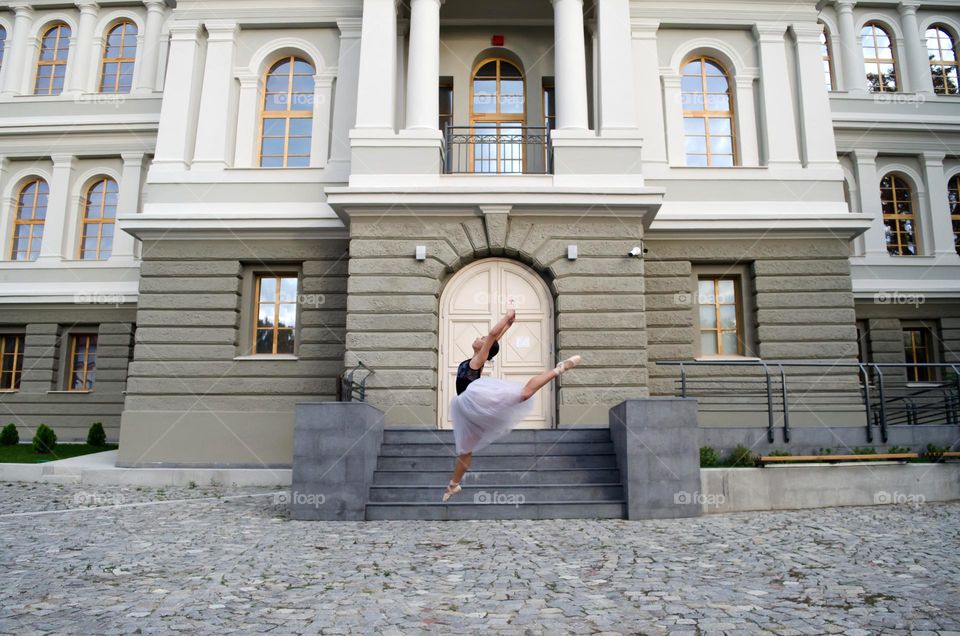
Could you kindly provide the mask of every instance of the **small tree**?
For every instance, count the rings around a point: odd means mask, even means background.
[[[87,437],[87,444],[94,447],[101,447],[106,445],[106,436],[101,422],[96,422],[90,425]]]
[[[733,467],[747,467],[754,466],[756,461],[751,450],[739,443],[731,453],[727,461],[728,464]]]
[[[44,454],[53,453],[56,443],[57,437],[53,429],[44,424],[40,424],[32,441],[34,452]]]
[[[714,448],[708,446],[700,448],[700,466],[704,468],[715,467],[719,464],[720,460],[718,453]]]
[[[0,445],[15,445],[19,443],[19,435],[14,423],[9,423],[0,432]]]

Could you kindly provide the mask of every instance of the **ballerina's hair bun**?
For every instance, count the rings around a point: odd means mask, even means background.
[[[489,361],[493,359],[498,353],[500,349],[498,342],[494,342],[489,352],[487,360]]]

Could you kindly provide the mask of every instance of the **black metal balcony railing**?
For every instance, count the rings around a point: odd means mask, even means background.
[[[550,140],[550,129],[546,127],[536,127],[507,124],[479,124],[472,126],[448,126],[445,130],[445,174],[552,174],[552,150]]]
[[[865,423],[867,441],[873,442],[875,429],[879,431],[881,442],[887,443],[887,426],[932,424],[960,426],[960,364],[863,363],[823,361],[658,361],[657,365],[679,367],[676,392],[679,396],[698,398],[700,413],[725,414],[739,421],[744,421],[743,414],[752,411],[765,414],[768,441],[773,443],[775,426],[782,426],[784,441],[789,442],[791,414],[811,415],[819,423],[829,425],[836,416],[851,415]],[[921,383],[912,383],[910,376],[930,379]]]

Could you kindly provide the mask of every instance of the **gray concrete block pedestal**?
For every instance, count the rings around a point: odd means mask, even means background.
[[[294,449],[290,505],[291,517],[297,520],[365,520],[366,505],[383,438],[384,413],[368,404],[360,402],[310,402],[297,404],[294,434]]]
[[[609,419],[612,438],[627,502],[627,518],[631,520],[646,519],[694,517],[702,514],[700,486],[699,433],[697,414],[697,400],[689,398],[649,398],[622,402],[611,409]]]

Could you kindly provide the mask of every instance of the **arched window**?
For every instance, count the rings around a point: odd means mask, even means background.
[[[481,173],[522,173],[524,169],[524,148],[522,133],[521,129],[525,124],[525,81],[523,73],[518,66],[506,59],[495,58],[481,62],[474,73],[471,89],[471,125],[476,135],[489,135],[493,143],[476,143],[471,146],[473,171]]]
[[[734,111],[730,80],[726,70],[719,62],[704,56],[699,56],[688,61],[683,68],[681,84],[683,106],[686,153],[686,165],[691,166],[714,166],[729,167],[735,164],[735,142],[733,121]]]
[[[927,44],[929,61],[935,93],[955,95],[960,94],[960,78],[958,78],[958,59],[956,43],[944,26],[935,24],[930,26],[925,33]]]
[[[84,198],[83,207],[84,211],[82,233],[80,244],[80,260],[105,260],[109,258],[112,251],[118,195],[118,187],[116,181],[108,177],[101,177],[89,186]]]
[[[136,56],[138,30],[135,24],[127,19],[116,24],[108,31],[104,47],[101,71],[100,92],[121,94],[130,92]]]
[[[7,37],[7,32],[5,28],[0,25],[0,68],[2,68],[4,56],[6,39]]]
[[[866,23],[862,29],[861,34],[861,43],[865,64],[865,71],[872,92],[896,92],[898,88],[898,76],[896,60],[893,48],[893,40],[886,29],[878,23]]]
[[[907,180],[900,176],[892,173],[884,176],[881,181],[881,199],[886,242],[889,254],[900,256],[913,256],[919,254],[917,236],[915,204],[911,187]]]
[[[960,255],[960,172],[949,179],[948,196],[956,250]]]
[[[315,87],[315,71],[313,65],[296,56],[287,56],[276,62],[266,74],[264,98],[261,116],[260,167],[308,167],[310,163],[310,152],[312,136],[313,99]]]
[[[41,246],[49,191],[47,182],[41,178],[36,178],[23,185],[18,196],[16,217],[14,223],[13,241],[11,253],[11,259],[15,261],[33,261],[37,259]]]
[[[830,41],[830,35],[826,25],[822,25],[823,29],[820,34],[821,54],[825,78],[825,83],[828,90],[835,90],[836,87],[834,78],[832,49]]]
[[[47,29],[42,38],[37,70],[34,93],[38,95],[59,95],[63,90],[71,33],[70,27],[63,23],[57,23]]]

